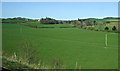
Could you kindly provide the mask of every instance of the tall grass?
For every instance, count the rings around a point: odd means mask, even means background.
[[[26,40],[26,42],[25,40],[20,50],[18,51],[20,52],[13,52],[13,54],[14,55],[10,56],[4,52],[3,53],[2,57],[8,60],[9,61],[16,62],[29,67],[33,69],[65,69],[66,67],[62,60],[63,59],[57,58],[56,58],[52,61],[54,62],[53,65],[54,63],[53,67],[51,66],[49,66],[44,62],[40,59],[41,58],[37,56],[38,52],[35,48],[36,48],[35,45],[33,45],[31,41]],[[76,63],[76,68],[74,69],[77,69],[77,60]],[[21,68],[24,69],[26,68]],[[15,68],[16,70],[16,67]]]

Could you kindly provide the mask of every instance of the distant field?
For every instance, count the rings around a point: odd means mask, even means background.
[[[26,25],[31,25],[39,27],[37,28],[46,27],[52,27],[57,28],[64,27],[68,28],[66,27],[71,28],[75,26],[71,24],[46,24],[34,23],[22,23]]]
[[[37,24],[38,27],[53,27],[57,28],[62,27],[70,27],[68,28],[72,27],[71,28],[75,26],[70,24],[71,25],[66,24],[68,25],[64,24],[61,24],[49,25]]]
[[[2,20],[2,22],[8,22],[6,23],[11,22],[16,22],[14,23],[21,22],[25,22],[25,20],[17,20],[5,19],[6,20]]]
[[[39,56],[42,61],[50,68],[54,67],[54,63],[55,59],[56,61],[60,59],[61,62],[60,62],[65,68],[70,69],[76,68],[76,63],[77,61],[77,66],[81,68],[82,69],[117,69],[118,67],[118,34],[116,33],[107,33],[108,35],[108,48],[104,48],[105,46],[105,33],[107,32],[96,31],[82,30],[77,28],[45,28],[43,29],[26,27],[18,24],[3,24],[3,32],[2,37],[3,35],[2,42],[2,50],[7,54],[5,55],[11,56],[16,52],[18,57],[19,55],[23,56],[25,56],[21,54],[23,53],[19,54],[19,52],[23,52],[25,50],[21,50],[22,47],[26,40],[27,42],[33,45],[32,48],[38,51],[38,52],[39,53],[34,56]],[[52,25],[50,26],[55,26],[57,27],[57,25]],[[39,26],[41,26],[40,24]],[[4,63],[3,64],[4,66]]]
[[[106,21],[105,19],[89,19],[92,21],[96,21],[98,23],[102,23]]]
[[[117,27],[120,21],[120,20],[116,19],[92,19],[90,20],[95,21],[99,23],[109,22],[111,23],[106,23],[106,26],[105,26],[101,29],[105,30],[103,29],[107,26],[109,29],[110,30],[112,30],[112,27],[115,26]],[[94,26],[95,29],[99,29],[98,26]],[[88,25],[88,27],[89,27],[89,26]]]
[[[116,23],[120,22],[120,19],[90,19],[91,21],[95,21],[99,23],[101,23],[109,21],[111,23]]]
[[[107,26],[109,29],[109,30],[113,30],[112,29],[113,26]],[[99,27],[98,26],[94,26],[95,29],[99,29]],[[102,29],[103,30],[104,30],[106,26],[103,26]]]
[[[109,19],[106,21],[120,21],[120,19]]]

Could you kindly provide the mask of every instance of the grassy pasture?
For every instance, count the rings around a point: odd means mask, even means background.
[[[2,44],[3,48],[2,49],[6,54],[6,56],[11,56],[16,52],[18,57],[19,55],[23,56],[25,55],[19,54],[19,52],[23,52],[25,50],[21,50],[22,47],[25,41],[27,41],[34,45],[33,46],[32,48],[38,51],[38,52],[39,53],[34,56],[39,56],[42,61],[50,68],[53,68],[54,66],[54,62],[56,61],[60,61],[60,64],[64,65],[64,67],[68,69],[79,68],[79,67],[82,69],[116,69],[118,65],[118,34],[116,33],[107,33],[108,35],[108,48],[104,48],[105,46],[105,32],[100,32],[102,31],[96,32],[98,31],[83,30],[76,28],[44,28],[46,29],[39,28],[39,29],[27,27],[21,25],[15,24],[3,24],[3,30],[2,37],[3,35]],[[77,62],[77,66],[76,68],[76,64]],[[4,54],[3,55],[4,57]],[[3,64],[4,66],[4,63]]]
[[[60,24],[48,25],[41,24],[37,24],[38,27],[53,27],[58,28],[63,27],[67,27],[71,28],[75,26],[70,24],[69,25],[67,24]]]
[[[38,28],[43,27],[51,27],[58,28],[63,27],[67,27],[71,28],[75,26],[71,24],[46,24],[34,23],[29,22],[27,23],[23,23],[21,24],[30,25],[37,26]]]
[[[103,26],[101,29],[104,30],[106,28],[104,27],[108,27],[110,31],[111,29],[112,31],[113,26]],[[99,27],[98,26],[94,26],[95,29],[99,29]]]
[[[17,20],[5,19],[6,20],[2,20],[2,22],[8,22],[6,23],[10,22],[14,22],[12,23],[16,22],[14,23],[19,22],[17,23],[21,22],[25,22],[25,20]]]

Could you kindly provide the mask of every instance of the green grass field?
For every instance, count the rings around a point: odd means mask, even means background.
[[[36,23],[32,22],[34,23],[29,22],[27,23],[21,23],[25,25],[31,25],[39,27],[37,28],[46,27],[52,27],[56,28],[65,27],[71,28],[75,26],[71,24],[46,24],[48,25],[44,24]]]
[[[105,30],[105,27],[108,27],[110,31],[111,29],[112,31],[113,26],[104,26],[100,29]],[[99,26],[94,26],[95,29],[99,29]]]
[[[25,56],[19,53],[25,51],[20,49],[23,47],[25,41],[28,41],[28,43],[33,44],[32,49],[35,49],[38,53],[34,56],[38,56],[40,61],[41,59],[49,68],[53,68],[54,66],[54,62],[56,61],[60,61],[60,64],[64,65],[64,68],[71,69],[72,69],[76,68],[76,61],[77,63],[77,68],[85,69],[117,69],[118,67],[118,35],[117,33],[113,33],[107,32],[108,38],[108,46],[107,48],[103,48],[105,47],[105,32],[98,31],[84,30],[76,28],[44,28],[46,29],[38,28],[34,28],[26,27],[21,25],[15,24],[3,24],[3,28],[2,37],[3,37],[2,42],[2,49],[5,54],[6,52],[6,56],[12,56],[16,51],[17,56],[22,55],[20,56]],[[4,54],[3,55],[4,57]],[[3,64],[4,66],[4,63]]]

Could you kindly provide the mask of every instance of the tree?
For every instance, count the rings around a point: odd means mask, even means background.
[[[86,20],[84,21],[87,26],[92,26],[93,25],[92,21],[88,20]]]
[[[102,23],[98,23],[98,28],[99,30],[103,30],[104,26],[104,24]]]
[[[105,23],[110,23],[110,21],[106,21]]]
[[[92,22],[94,23],[92,24],[97,25],[97,22],[95,21]]]
[[[112,29],[114,32],[116,29],[116,27],[114,25]]]
[[[58,24],[58,21],[54,19],[50,18],[45,17],[47,18],[42,18],[40,21],[41,24]]]
[[[80,21],[76,20],[74,22],[75,27],[80,28],[81,28],[82,23]]]
[[[105,30],[109,30],[109,29],[106,25]]]

